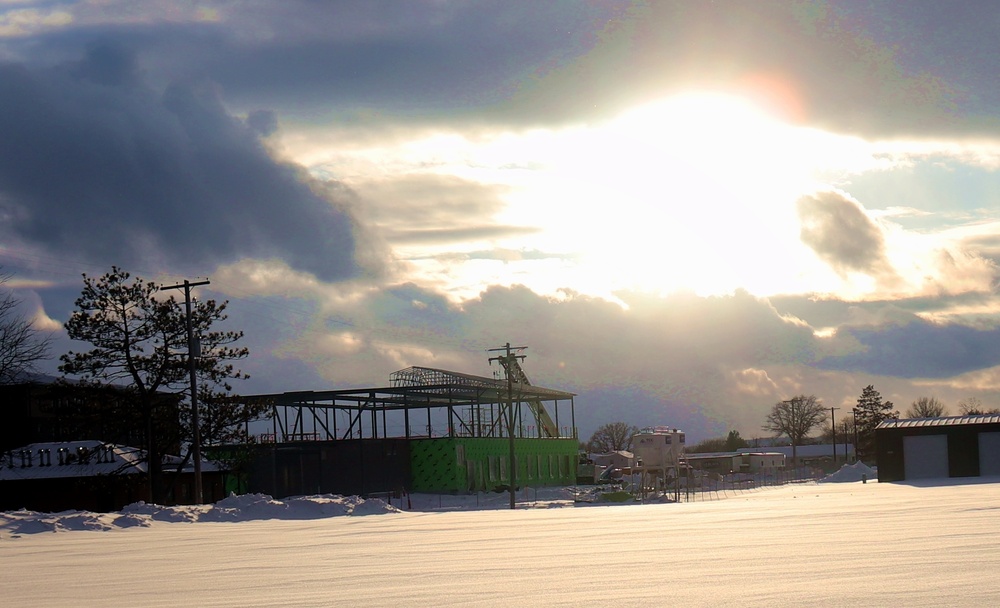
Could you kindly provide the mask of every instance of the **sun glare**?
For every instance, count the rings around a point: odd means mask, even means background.
[[[491,218],[462,218],[465,222],[531,227],[533,231],[485,232],[477,240],[398,244],[395,253],[410,262],[415,273],[451,286],[452,293],[473,294],[491,284],[521,283],[547,293],[563,287],[596,295],[609,295],[620,289],[662,293],[683,289],[704,295],[729,293],[740,287],[760,296],[795,291],[833,291],[841,281],[800,243],[795,200],[848,175],[877,167],[870,143],[785,122],[754,98],[715,92],[688,92],[640,105],[609,121],[562,128],[463,136],[455,131],[426,134],[401,145],[399,140],[351,151],[336,162],[335,171],[348,185],[409,174],[435,174],[485,185],[503,199]],[[487,252],[536,252],[522,259],[482,256]]]
[[[522,193],[522,220],[541,220],[548,244],[581,253],[581,274],[597,289],[599,285],[659,292],[683,289],[705,294],[730,292],[739,287],[761,294],[781,292],[809,273],[807,266],[796,267],[794,251],[801,254],[794,208],[795,198],[815,187],[828,135],[779,122],[746,99],[722,94],[684,94],[639,107],[608,123],[551,136],[544,170],[534,187]]]

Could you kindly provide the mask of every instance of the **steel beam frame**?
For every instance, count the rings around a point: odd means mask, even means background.
[[[329,441],[364,438],[384,438],[469,437],[507,438],[507,431],[501,413],[508,398],[507,381],[429,368],[412,367],[391,374],[389,387],[322,391],[307,391],[245,396],[245,400],[268,403],[271,408],[271,433],[261,433],[260,440],[264,442]],[[537,437],[576,438],[574,394],[518,382],[511,397],[514,403],[514,437]],[[560,403],[569,402],[573,427],[558,427]],[[426,428],[421,432],[415,432],[412,413],[426,413]],[[551,404],[555,413],[555,435],[540,430],[553,424],[543,403]],[[528,414],[535,425],[524,426]]]

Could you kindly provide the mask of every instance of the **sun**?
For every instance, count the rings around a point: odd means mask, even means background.
[[[548,243],[580,254],[575,280],[590,283],[592,289],[689,290],[704,294],[728,293],[739,287],[760,294],[782,292],[802,269],[790,268],[789,249],[800,249],[793,201],[815,184],[818,160],[826,144],[821,134],[779,121],[747,98],[719,93],[685,93],[639,106],[608,122],[551,135],[545,167],[529,192],[522,192],[522,208],[531,210],[523,217],[542,221]]]

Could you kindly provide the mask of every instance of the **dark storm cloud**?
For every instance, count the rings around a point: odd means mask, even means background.
[[[1000,329],[982,330],[956,325],[938,325],[915,319],[908,323],[880,328],[843,328],[838,331],[838,337],[851,337],[863,345],[863,350],[845,356],[829,357],[818,362],[817,367],[821,369],[845,371],[904,378],[947,378],[972,371],[986,369],[1000,364]]]
[[[246,120],[247,124],[262,136],[266,137],[274,133],[278,130],[278,120],[276,115],[273,111],[267,110],[256,110],[249,113]]]
[[[800,238],[802,242],[814,250],[816,254],[834,269],[842,274],[851,271],[864,273],[877,277],[889,276],[893,272],[886,256],[884,237],[881,229],[865,212],[860,205],[836,192],[825,192],[803,197],[796,203],[801,224]]]
[[[621,13],[624,7],[611,3],[582,3],[564,0],[544,3],[415,1],[403,3],[353,0],[319,3],[309,0],[289,0],[281,2],[255,1],[220,7],[218,22],[191,22],[151,20],[129,24],[101,25],[99,14],[91,17],[96,22],[79,31],[71,29],[47,36],[46,49],[70,47],[81,38],[98,34],[120,36],[143,49],[143,56],[157,72],[206,78],[223,86],[228,103],[284,107],[284,113],[308,117],[325,116],[362,108],[375,108],[399,114],[447,115],[453,118],[456,111],[497,104],[527,81],[592,47],[603,22]]]
[[[540,124],[603,116],[679,89],[756,83],[756,92],[769,101],[793,104],[800,120],[841,131],[884,135],[1000,131],[994,110],[1000,102],[1000,81],[995,76],[997,6],[989,2],[963,2],[960,9],[927,2],[898,4],[845,0],[790,3],[779,0],[693,2],[678,0],[655,2],[439,2],[431,0],[402,3],[354,0],[320,3],[305,0],[259,1],[217,6],[218,21],[199,21],[192,7],[175,9],[190,20],[134,19],[124,22],[107,15],[116,5],[71,5],[78,24],[6,44],[24,57],[47,60],[96,36],[113,36],[139,48],[152,77],[203,78],[222,85],[228,103],[246,112],[263,105],[304,121],[377,115],[384,119],[404,116],[412,120],[486,121]],[[130,2],[128,12],[141,15],[144,9]]]
[[[257,131],[269,129],[267,113],[251,115],[254,129],[225,112],[213,86],[186,83],[172,84],[161,95],[146,85],[133,55],[114,45],[95,46],[84,60],[45,69],[10,63],[0,63],[0,209],[4,238],[46,248],[50,254],[127,267],[141,262],[168,261],[176,270],[211,269],[211,265],[247,257],[280,258],[292,266],[329,281],[356,275],[354,226],[347,212],[326,198],[301,169],[274,161],[258,138]]]

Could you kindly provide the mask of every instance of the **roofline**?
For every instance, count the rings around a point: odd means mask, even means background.
[[[880,422],[876,429],[926,428],[948,426],[1000,424],[1000,414],[980,414],[974,415],[946,416],[942,417],[895,419],[887,419]]]

